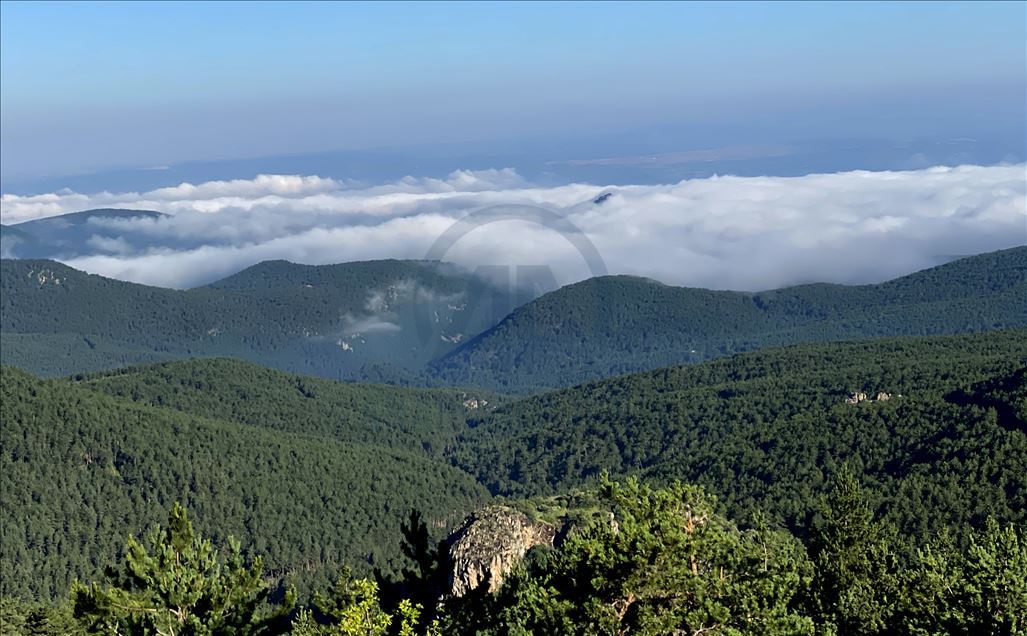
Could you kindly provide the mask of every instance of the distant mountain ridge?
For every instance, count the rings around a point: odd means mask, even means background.
[[[167,215],[158,211],[124,208],[97,208],[86,210],[61,214],[20,222],[13,225],[31,233],[32,229],[60,224],[61,225],[81,225],[93,218],[124,219],[139,218],[159,218]]]
[[[537,298],[495,287],[454,266],[436,262],[384,260],[313,266],[267,261],[204,287],[183,291],[144,286],[86,274],[49,260],[3,260],[0,332],[3,361],[43,375],[63,375],[194,356],[232,356],[285,370],[332,378],[421,385],[457,385],[520,393],[556,388],[610,376],[702,360],[768,346],[887,336],[953,334],[1027,326],[1027,246],[962,259],[880,284],[856,286],[813,284],[755,293],[674,287],[638,277],[608,276],[575,283]]]
[[[15,257],[19,251],[23,251],[25,246],[31,247],[37,240],[34,236],[23,230],[12,225],[6,225],[0,224],[0,255],[4,258]]]
[[[50,260],[4,260],[2,264],[0,327],[4,362],[44,375],[65,375],[138,363],[197,356],[233,356],[281,369],[340,379],[371,377],[392,382],[413,381],[428,360],[490,325],[526,298],[492,286],[458,268],[440,263],[389,260],[311,267],[279,261],[259,264],[212,285],[184,291],[145,286],[87,274]]]
[[[965,258],[880,284],[855,286],[812,284],[754,293],[675,287],[638,277],[614,276],[591,279],[561,288],[520,307],[496,325],[432,364],[432,373],[447,382],[518,391],[565,386],[609,376],[706,359],[767,346],[871,337],[964,333],[1027,325],[1027,246]]]
[[[168,215],[156,211],[114,208],[99,208],[41,218],[3,226],[1,236],[3,257],[8,258],[45,259],[68,258],[99,253],[115,253],[134,238],[144,244],[149,240],[124,222],[146,219],[156,220]]]

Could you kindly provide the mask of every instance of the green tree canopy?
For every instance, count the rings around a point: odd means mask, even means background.
[[[75,583],[73,592],[75,616],[93,633],[133,635],[152,634],[162,636],[256,636],[273,633],[273,626],[280,622],[295,601],[293,593],[275,611],[266,612],[267,587],[262,578],[262,565],[259,556],[249,567],[244,563],[238,542],[230,537],[227,557],[222,557],[212,543],[195,533],[184,508],[176,503],[169,515],[168,528],[156,526],[147,536],[145,545],[133,538],[128,539],[124,563],[120,569],[108,571],[109,585]]]
[[[809,583],[812,571],[801,544],[786,534],[761,528],[744,532],[714,512],[713,501],[698,487],[680,484],[657,490],[632,479],[619,484],[604,482],[600,500],[611,510],[610,516],[599,515],[553,551],[536,556],[511,578],[494,598],[486,599],[477,616],[466,606],[482,604],[479,598],[464,604],[465,616],[480,623],[451,625],[452,631],[492,633],[631,634],[706,633],[729,634],[812,634],[813,622],[792,609],[798,592]]]

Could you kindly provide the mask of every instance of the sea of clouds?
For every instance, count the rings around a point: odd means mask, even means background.
[[[672,284],[726,289],[759,290],[806,282],[865,283],[886,280],[960,256],[1027,244],[1027,180],[1024,165],[940,167],[900,172],[858,171],[790,177],[711,177],[664,185],[612,186],[581,184],[541,187],[525,181],[514,170],[457,171],[442,179],[409,177],[395,183],[371,186],[315,176],[261,175],[253,179],[178,185],[146,192],[84,194],[67,191],[30,196],[4,195],[0,199],[4,225],[94,208],[130,208],[166,212],[167,217],[112,221],[89,242],[92,252],[64,259],[72,267],[119,279],[171,287],[188,287],[211,281],[270,258],[317,264],[384,258],[423,258],[436,240],[455,220],[483,207],[506,204],[539,206],[562,214],[593,242],[610,273],[642,275]],[[549,265],[562,285],[590,276],[590,270],[567,239],[549,228],[525,221],[504,221],[476,229],[456,243],[443,258],[472,269],[480,265]],[[612,194],[599,205],[592,201],[604,193]]]

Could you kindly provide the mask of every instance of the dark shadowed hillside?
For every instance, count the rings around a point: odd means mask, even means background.
[[[523,299],[486,284],[470,274],[444,264],[413,261],[374,261],[312,267],[278,261],[259,264],[213,285],[184,291],[152,287],[90,275],[49,260],[2,260],[1,303],[4,362],[50,376],[99,370],[135,363],[196,356],[233,356],[292,371],[336,378],[363,378],[397,382],[415,382],[424,363],[492,324]]]

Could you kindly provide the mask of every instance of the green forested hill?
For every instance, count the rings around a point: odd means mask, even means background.
[[[521,300],[482,282],[470,274],[444,264],[412,261],[375,261],[313,267],[279,261],[262,263],[211,286],[181,291],[139,285],[90,275],[49,260],[3,260],[0,299],[3,362],[37,373],[52,376],[100,370],[129,364],[196,356],[232,356],[283,369],[334,378],[377,377],[384,380],[414,379],[425,361],[450,349],[461,339],[484,329]],[[427,330],[418,329],[418,320],[427,320]]]
[[[478,419],[457,446],[454,462],[474,474],[497,495],[520,496],[557,492],[594,481],[603,470],[615,475],[636,474],[659,480],[681,479],[706,486],[726,503],[731,513],[745,519],[755,508],[768,508],[780,521],[800,526],[830,475],[846,462],[872,487],[887,514],[908,536],[922,536],[945,527],[964,528],[990,515],[1009,521],[1027,522],[1027,387],[1023,376],[1027,361],[1027,330],[1010,330],[970,336],[916,338],[798,346],[737,355],[726,359],[621,377],[521,400]],[[857,404],[845,403],[851,392],[865,392],[871,399]],[[874,400],[883,391],[890,399]]]
[[[120,342],[97,336],[84,336],[72,333],[22,333],[0,332],[0,359],[3,363],[29,370],[43,377],[57,377],[80,371],[123,367],[128,365],[153,363],[176,359],[177,355],[164,351],[149,351],[133,344]]]
[[[265,554],[273,574],[295,573],[301,583],[322,582],[346,565],[368,572],[373,564],[390,571],[399,565],[399,525],[413,507],[429,511],[431,521],[445,527],[486,499],[487,493],[468,475],[420,452],[345,442],[334,438],[273,429],[276,425],[255,426],[183,413],[106,395],[69,382],[40,380],[8,366],[0,374],[0,473],[3,477],[0,502],[4,515],[0,564],[0,595],[39,599],[65,596],[74,577],[95,579],[121,549],[125,536],[161,520],[173,502],[181,501],[221,539],[230,534],[241,539],[248,553]],[[355,416],[374,399],[364,395],[341,417],[340,428],[357,425]],[[418,405],[413,401],[397,409],[404,417]],[[289,379],[279,393],[298,388]]]
[[[237,360],[215,358],[177,361],[159,365],[135,367],[87,376],[79,381],[91,389],[136,401],[198,415],[296,433],[320,435],[346,441],[409,450],[442,450],[464,429],[467,416],[494,407],[502,398],[488,393],[446,389],[422,389],[339,382],[291,374]]]
[[[760,508],[801,536],[831,480],[847,465],[867,488],[872,506],[898,527],[903,543],[921,542],[943,528],[960,538],[991,516],[1002,522],[1027,523],[1027,384],[1027,330],[1004,330],[985,334],[802,345],[614,378],[512,402],[501,398],[487,408],[471,409],[464,401],[490,396],[453,390],[422,390],[348,384],[289,374],[234,360],[210,359],[171,362],[64,380],[41,380],[5,366],[2,376],[0,471],[4,478],[1,594],[36,600],[63,596],[73,576],[95,578],[121,547],[124,536],[159,520],[173,501],[182,501],[219,541],[231,533],[241,538],[248,553],[264,553],[274,574],[296,573],[303,585],[322,581],[344,563],[367,573],[370,560],[390,571],[397,568],[400,523],[412,507],[422,510],[438,536],[493,493],[511,498],[556,494],[596,483],[602,471],[665,483],[678,479],[696,482],[717,495],[723,508],[745,526]],[[889,400],[845,403],[854,391],[891,394]]]
[[[669,365],[694,362],[767,346],[876,337],[975,332],[1027,325],[1027,247],[1023,247],[971,257],[878,285],[852,286],[813,284],[755,294],[674,287],[639,278],[620,276],[598,278],[567,286],[507,312],[527,298],[491,286],[447,264],[413,261],[373,261],[309,267],[280,261],[264,262],[209,286],[183,291],[149,287],[88,275],[51,261],[3,260],[0,287],[0,360],[48,377],[196,356],[230,356],[293,372],[332,378],[404,384],[472,386],[507,392],[530,392]]]
[[[570,385],[597,378],[704,359],[767,346],[871,337],[972,332],[1027,325],[1027,246],[968,258],[880,284],[859,286],[813,284],[753,294],[672,287],[641,278],[616,276],[592,279],[557,290],[519,308],[503,321],[433,364],[433,373],[449,382],[518,391]]]

